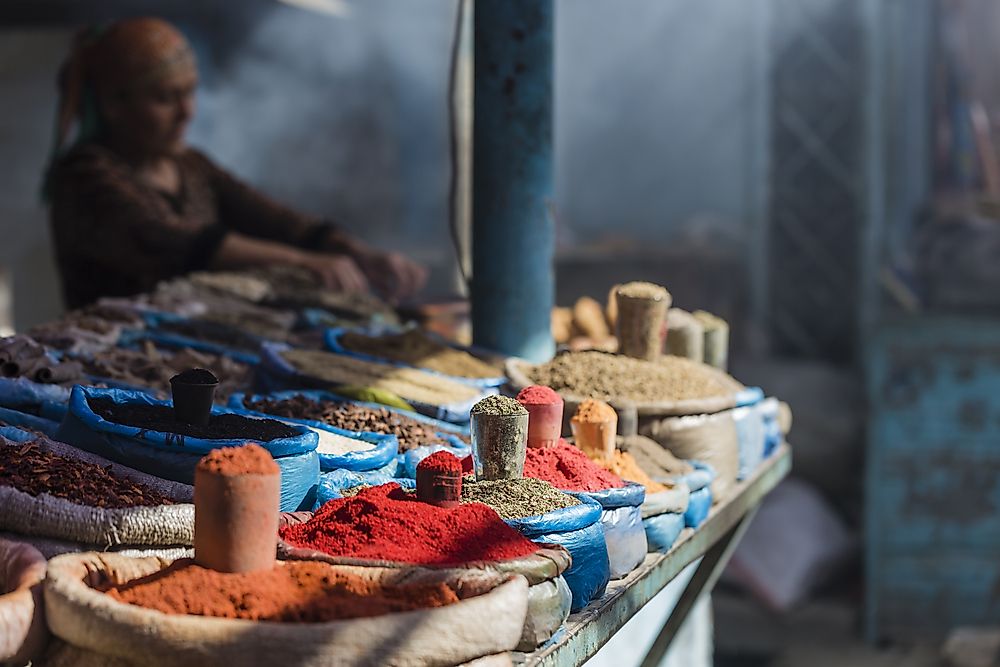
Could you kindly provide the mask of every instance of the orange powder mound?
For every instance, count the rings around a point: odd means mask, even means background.
[[[202,458],[197,465],[197,470],[218,475],[229,476],[248,474],[280,474],[280,470],[269,452],[259,445],[253,444],[215,449]]]
[[[617,415],[613,408],[605,402],[593,399],[586,399],[579,407],[573,417],[573,421],[588,423],[601,423],[612,419],[616,419]]]
[[[221,573],[196,565],[191,559],[180,559],[161,571],[106,590],[107,595],[118,601],[170,614],[183,614],[247,620],[309,623],[378,616],[383,614],[444,606],[460,601],[455,592],[446,583],[386,585],[337,570],[331,565],[315,561],[287,561],[265,572],[239,573]]]
[[[648,493],[655,493],[668,490],[666,486],[655,481],[641,468],[631,454],[616,449],[612,460],[603,460],[593,459],[595,463],[607,470],[616,474],[623,479],[640,484],[646,488]]]

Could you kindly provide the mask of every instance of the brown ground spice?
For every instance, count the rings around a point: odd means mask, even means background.
[[[619,447],[626,450],[634,459],[639,467],[650,475],[657,477],[670,477],[692,473],[694,469],[690,463],[678,458],[656,441],[644,436],[633,436],[622,440]]]
[[[405,452],[422,445],[451,445],[452,443],[439,436],[435,428],[427,424],[384,408],[374,408],[347,403],[338,403],[327,401],[314,401],[301,394],[284,400],[264,399],[253,401],[245,396],[243,404],[248,409],[282,417],[318,421],[335,427],[353,431],[363,431],[397,436],[400,451]],[[461,434],[448,432],[468,443],[470,438]]]
[[[596,464],[616,474],[623,479],[643,485],[649,494],[666,491],[667,487],[655,481],[643,470],[629,453],[616,450],[611,460],[603,460],[593,459]]]
[[[391,392],[405,400],[422,402],[432,405],[442,405],[470,401],[479,395],[479,391],[473,387],[416,369],[394,367],[386,364],[371,362],[317,350],[293,349],[282,352],[284,359],[307,376],[335,385],[346,385],[373,388]]]
[[[379,616],[390,613],[445,606],[460,601],[456,593],[446,583],[387,585],[338,570],[329,564],[313,561],[287,561],[266,572],[238,573],[221,573],[198,566],[191,559],[181,559],[160,572],[107,589],[107,594],[115,600],[167,613],[266,621],[310,623]]]
[[[547,363],[530,368],[527,373],[533,383],[549,386],[560,392],[581,397],[598,398],[611,401],[624,399],[642,403],[665,401],[709,398],[734,394],[744,388],[735,379],[709,366],[680,357],[666,356],[656,361],[645,361],[596,351],[566,352]]]
[[[121,509],[139,506],[153,506],[174,504],[170,499],[147,487],[112,475],[111,468],[60,456],[44,450],[36,441],[13,445],[0,445],[0,484],[12,487],[35,497],[44,493],[76,504],[109,509]]]
[[[376,336],[369,336],[354,332],[348,332],[341,336],[340,341],[344,348],[353,351],[400,362],[454,376],[477,379],[497,377],[503,375],[501,371],[462,350],[455,349],[433,339],[424,332],[417,329],[410,329],[401,333]]]
[[[214,449],[202,458],[197,465],[197,470],[217,475],[230,476],[249,474],[257,474],[261,475],[280,474],[280,469],[269,452],[261,446],[254,444]]]

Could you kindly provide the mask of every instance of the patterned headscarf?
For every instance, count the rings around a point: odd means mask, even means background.
[[[62,150],[75,120],[80,122],[80,139],[89,139],[100,129],[96,103],[97,95],[124,94],[145,83],[182,69],[194,67],[194,54],[188,42],[178,30],[165,21],[155,18],[134,18],[119,21],[104,29],[86,29],[78,34],[71,52],[60,72],[59,79],[60,100],[57,120],[55,152]]]
[[[98,104],[98,95],[123,95],[144,84],[183,69],[195,67],[194,54],[188,42],[178,30],[162,19],[147,17],[121,20],[106,27],[86,28],[77,33],[70,53],[60,70],[58,78],[59,99],[54,139],[42,189],[42,200],[49,201],[51,167],[64,150],[75,121],[78,125],[76,143],[86,142],[99,136],[103,130]]]

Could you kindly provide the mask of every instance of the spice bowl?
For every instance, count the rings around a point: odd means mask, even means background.
[[[539,448],[550,447],[558,443],[562,432],[564,405],[561,399],[558,403],[544,404],[523,404],[529,415],[527,437],[527,446]]]

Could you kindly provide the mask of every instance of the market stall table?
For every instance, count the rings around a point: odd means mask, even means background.
[[[669,552],[649,554],[641,565],[625,578],[611,583],[605,596],[569,618],[560,639],[531,653],[517,653],[513,655],[515,664],[527,667],[582,665],[687,566],[697,560],[702,559],[643,662],[643,667],[652,667],[659,664],[692,607],[702,593],[711,590],[763,499],[788,473],[791,467],[791,448],[785,443],[762,464],[752,477],[739,483],[728,500],[714,507],[705,523],[698,530],[685,529]]]

